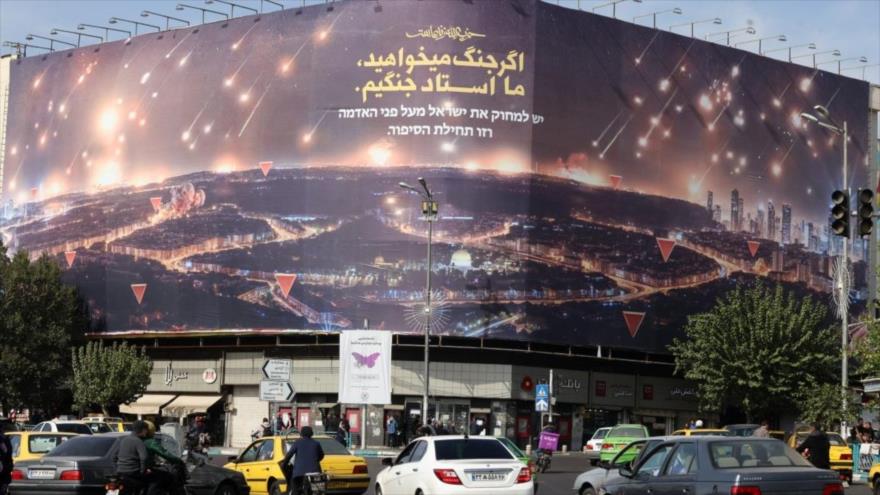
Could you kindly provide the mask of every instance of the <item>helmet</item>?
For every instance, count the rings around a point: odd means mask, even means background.
[[[148,428],[148,436],[151,437],[156,433],[156,429],[155,424],[151,421],[147,420],[145,422]]]
[[[702,428],[703,426],[703,421],[701,420],[697,420],[695,423],[695,428]]]

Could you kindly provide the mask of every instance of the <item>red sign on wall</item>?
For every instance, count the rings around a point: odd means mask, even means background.
[[[646,400],[653,400],[654,396],[654,390],[652,385],[643,385],[643,399]]]
[[[595,395],[598,397],[605,397],[606,395],[606,382],[604,381],[596,381],[595,384]]]

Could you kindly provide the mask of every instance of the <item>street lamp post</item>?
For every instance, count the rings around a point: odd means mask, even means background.
[[[781,42],[786,42],[788,38],[784,35],[776,35],[778,36],[773,36],[755,39],[745,41],[738,43],[733,46],[738,47],[747,44],[755,42],[759,43],[758,44],[758,53],[761,54],[762,44],[763,41],[772,40],[777,40]]]
[[[222,16],[227,20],[229,19],[229,15],[223,12],[218,11],[190,5],[181,3],[176,5],[175,9],[182,12],[186,8],[201,11],[202,17],[202,23],[205,24],[205,17],[208,12],[218,15]]]
[[[429,380],[429,343],[432,313],[431,302],[432,251],[432,244],[433,222],[437,219],[438,209],[438,203],[434,200],[433,195],[427,185],[425,179],[420,177],[418,181],[422,187],[422,191],[402,182],[398,184],[402,188],[417,193],[422,198],[421,209],[425,219],[428,223],[427,252],[427,266],[425,304],[425,312],[424,359],[424,385],[422,411],[422,418],[423,424],[427,424],[428,418]]]
[[[813,68],[817,68],[817,63],[816,58],[818,55],[831,54],[836,57],[839,57],[841,54],[840,50],[836,49],[820,52],[815,52],[811,54],[805,54],[789,58],[791,62],[792,60],[812,56],[812,62]]]
[[[862,71],[862,79],[865,79],[865,75],[866,73],[865,69],[880,66],[880,64],[876,63],[875,64],[856,66],[844,68],[841,70],[848,70],[861,69]]]
[[[61,33],[71,34],[77,36],[77,42],[76,46],[79,47],[81,46],[81,38],[84,36],[98,39],[102,43],[105,39],[99,36],[86,33],[82,33],[75,31],[71,31],[57,28],[53,28],[50,33],[52,35],[57,35]]]
[[[138,27],[143,26],[150,27],[156,29],[157,32],[161,32],[161,27],[159,26],[132,20],[116,17],[111,17],[108,21],[108,23],[113,24],[120,22],[124,22],[135,25],[135,35],[138,35]]]
[[[595,6],[591,11],[595,13],[596,10],[603,7],[612,6],[612,17],[616,19],[616,5],[623,2],[628,0],[612,0],[606,3]],[[629,0],[635,3],[642,3],[642,0]]]
[[[647,14],[637,16],[633,17],[633,24],[638,19],[651,16],[653,19],[653,28],[656,29],[657,27],[657,16],[661,14],[672,13],[676,15],[682,15],[682,9],[676,7],[676,8],[666,10],[658,11]]]
[[[757,33],[754,27],[749,26],[749,27],[744,28],[712,33],[705,35],[704,37],[705,41],[714,36],[722,35],[726,36],[726,45],[730,46],[731,39],[744,34],[753,35]],[[739,34],[732,34],[737,33]]]
[[[860,57],[853,57],[828,61],[821,62],[817,65],[833,62],[837,62],[838,68],[838,74],[842,73],[841,72],[841,63],[844,61],[850,61],[857,60],[861,63],[867,63],[868,61],[867,57],[862,56]]]
[[[148,17],[151,15],[164,18],[166,21],[166,26],[165,30],[170,30],[170,21],[173,20],[183,23],[187,26],[191,25],[189,21],[187,20],[159,13],[148,10],[141,11],[141,17]]]
[[[669,28],[670,31],[677,27],[685,26],[690,25],[690,33],[691,37],[694,37],[694,26],[698,24],[708,23],[712,23],[718,25],[722,24],[722,18],[716,17],[712,18],[698,21],[694,21],[687,23],[672,25]]]
[[[273,0],[260,0],[260,13],[264,12],[263,11],[263,5],[264,1],[274,5],[280,7],[281,10],[284,10],[284,6],[280,3]]]
[[[801,117],[835,133],[842,136],[842,149],[843,161],[842,165],[843,185],[843,190],[848,190],[848,158],[847,154],[848,144],[848,125],[846,120],[841,127],[831,116],[827,108],[821,105],[814,106],[815,114],[805,112],[801,113]],[[847,350],[848,338],[848,308],[846,302],[841,302],[841,306],[845,309],[841,311],[841,392],[843,416],[845,419],[847,412],[848,362]],[[843,237],[843,251],[841,255],[843,270],[849,270],[849,231]],[[849,288],[841,284],[837,289],[841,291],[840,301],[847,301]],[[846,436],[846,422],[844,418],[841,425],[841,435]],[[851,214],[850,209],[851,205],[847,204],[847,215]]]
[[[239,4],[226,0],[205,0],[205,3],[208,4],[218,3],[228,5],[230,6],[230,16],[234,17],[235,8],[237,7],[241,9],[245,9],[250,11],[255,14],[259,13],[256,9],[243,5]]]
[[[788,61],[792,63],[792,49],[797,48],[805,47],[811,50],[816,50],[816,43],[806,43],[806,44],[795,45],[766,51],[760,54],[762,55],[766,55],[770,53],[786,50],[788,51]]]
[[[16,49],[18,56],[23,57],[27,57],[27,48],[35,48],[50,51],[50,52],[55,50],[50,47],[47,47],[26,43],[10,41],[4,41],[2,46],[5,46]]]
[[[28,34],[25,39],[29,41],[36,39],[46,40],[50,42],[49,50],[54,52],[54,43],[59,43],[73,47],[77,47],[77,45],[61,40],[53,38],[37,35],[32,34]]]
[[[99,29],[103,29],[105,33],[105,39],[109,42],[110,31],[125,33],[129,39],[131,36],[131,32],[126,30],[118,29],[105,26],[95,25],[83,23],[79,23],[77,27],[78,30],[84,30],[87,28]]]

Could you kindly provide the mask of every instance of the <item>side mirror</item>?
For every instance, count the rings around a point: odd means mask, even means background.
[[[630,467],[624,465],[619,468],[618,472],[620,476],[627,478],[631,478],[635,475],[634,474]]]
[[[384,466],[388,467],[393,466],[393,459],[389,458],[383,458],[381,461],[381,465]]]

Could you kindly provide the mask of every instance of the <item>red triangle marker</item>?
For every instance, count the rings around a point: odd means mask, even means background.
[[[158,212],[161,206],[162,202],[162,198],[160,197],[150,197],[150,201],[152,206],[154,210]]]
[[[64,255],[69,268],[71,267],[75,260],[76,256],[76,251],[65,251]]]
[[[297,274],[283,274],[279,273],[275,275],[276,280],[283,292],[285,297],[288,297],[290,291],[297,277]]]
[[[646,313],[644,312],[639,312],[623,311],[623,316],[625,320],[627,327],[631,337],[635,337],[638,332],[643,321]]]
[[[747,241],[749,251],[752,257],[755,257],[758,250],[760,246],[760,242],[758,241],[753,241],[749,240],[751,241]]]
[[[670,256],[673,249],[676,245],[676,241],[673,239],[665,239],[657,238],[657,243],[660,250],[664,262],[667,262]]]
[[[260,163],[259,161],[259,166],[265,178],[266,175],[267,176],[273,165],[273,161],[261,161]]]
[[[139,284],[131,284],[131,288],[134,295],[138,303],[141,304],[148,284],[141,283]]]
[[[609,175],[613,189],[617,190],[618,189],[620,188],[620,185],[622,181],[622,176],[618,175]]]

